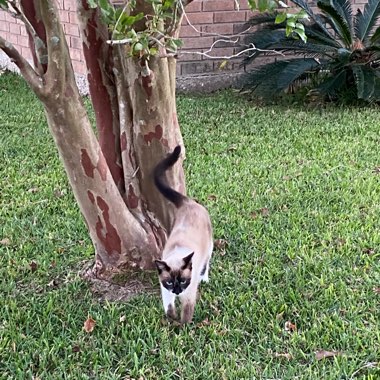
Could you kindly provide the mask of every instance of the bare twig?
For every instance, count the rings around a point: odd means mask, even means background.
[[[206,32],[196,28],[191,22],[187,14],[183,5],[183,1],[180,0],[179,3],[182,8],[182,13],[188,24],[193,30],[201,35],[204,35],[217,37],[224,38],[228,39],[242,36],[243,35],[253,28],[250,26],[246,29],[236,34],[230,35],[224,35],[212,32]]]
[[[214,42],[206,52],[192,51],[178,51],[171,49],[163,44],[157,39],[154,41],[171,53],[159,57],[164,58],[169,57],[173,57],[177,58],[179,56],[186,54],[194,54],[198,55],[203,56],[210,59],[219,59],[227,60],[231,59],[236,58],[244,54],[252,52],[253,53],[257,51],[267,53],[274,53],[278,55],[285,56],[282,52],[271,50],[261,49],[257,48],[254,44],[245,45],[247,48],[235,54],[227,56],[214,56],[209,54],[213,49],[218,42],[226,42],[235,43],[238,41],[224,40],[218,40]]]
[[[215,56],[210,54],[218,43],[224,42],[225,43],[237,44],[240,37],[251,29],[251,26],[239,33],[231,35],[223,35],[215,33],[205,32],[198,29],[193,25],[189,19],[185,10],[185,6],[189,3],[184,0],[179,0],[178,3],[182,14],[190,27],[198,33],[204,35],[220,37],[221,38],[215,41],[206,52],[194,51],[179,51],[171,49],[162,43],[161,40],[165,35],[161,33],[156,33],[162,38],[158,38],[154,36],[150,36],[149,39],[165,49],[170,53],[159,56],[163,58],[173,57],[178,58],[178,56],[190,54],[194,54],[205,57],[209,59],[221,60],[228,60],[239,57],[244,54],[257,52],[270,53],[282,56],[285,56],[282,52],[271,50],[257,48],[254,44],[244,45],[246,48],[234,54],[221,56]],[[116,45],[131,43],[133,39],[127,38],[119,40],[107,40],[107,44]]]
[[[133,40],[130,38],[124,38],[126,39],[116,40],[107,40],[106,43],[111,45],[111,46],[115,45],[119,45],[131,43]]]

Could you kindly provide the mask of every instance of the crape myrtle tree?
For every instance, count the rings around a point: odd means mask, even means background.
[[[90,274],[110,278],[115,273],[132,268],[151,269],[153,259],[159,257],[171,225],[174,209],[155,189],[151,176],[153,166],[178,144],[183,145],[176,112],[175,81],[177,51],[180,45],[178,34],[185,7],[193,0],[129,0],[117,8],[107,0],[77,0],[77,15],[88,74],[89,89],[96,120],[96,134],[93,130],[76,83],[68,48],[55,0],[0,0],[0,7],[24,22],[28,34],[34,65],[24,59],[12,44],[0,37],[0,47],[18,67],[22,75],[43,105],[50,130],[58,150],[76,199],[84,218],[95,249],[95,264]],[[168,182],[181,193],[185,193],[185,184],[182,166],[178,164],[168,174]],[[257,4],[250,0],[251,7],[260,6],[261,11],[278,5],[273,0],[260,0]]]

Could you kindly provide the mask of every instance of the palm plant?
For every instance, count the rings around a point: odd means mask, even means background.
[[[315,90],[321,95],[335,98],[346,91],[351,89],[357,98],[369,101],[380,101],[380,27],[377,23],[380,18],[380,0],[369,0],[362,11],[358,10],[354,16],[350,0],[321,0],[316,3],[320,12],[314,13],[306,0],[291,0],[309,16],[307,20],[301,21],[299,27],[305,29],[306,43],[292,36],[286,37],[284,24],[275,24],[277,14],[263,14],[254,16],[248,21],[248,25],[253,27],[259,26],[258,30],[246,36],[244,40],[245,46],[254,46],[258,49],[243,59],[243,65],[249,64],[266,53],[259,49],[289,54],[271,63],[256,67],[243,76],[243,89],[256,93],[263,97],[271,97],[286,89],[296,81],[301,82],[312,77],[318,78]]]

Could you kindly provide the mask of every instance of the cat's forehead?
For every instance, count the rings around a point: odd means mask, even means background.
[[[169,278],[169,277],[173,279],[178,278],[186,278],[191,277],[191,270],[187,269],[182,270],[180,269],[174,269],[167,272],[166,272],[164,276],[165,278]]]

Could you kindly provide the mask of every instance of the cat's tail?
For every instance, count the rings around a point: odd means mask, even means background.
[[[166,177],[165,172],[176,163],[180,155],[181,151],[181,147],[178,145],[167,157],[157,164],[153,171],[154,181],[156,186],[163,196],[173,203],[177,208],[181,207],[186,197],[175,190],[168,185]]]

